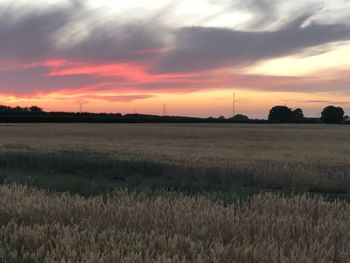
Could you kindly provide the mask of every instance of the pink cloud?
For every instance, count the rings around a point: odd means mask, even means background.
[[[154,93],[184,93],[196,91],[235,88],[267,92],[299,92],[306,93],[331,91],[344,93],[349,92],[350,73],[346,70],[336,70],[316,73],[311,76],[298,77],[280,76],[253,75],[238,73],[234,73],[234,69],[228,68],[217,70],[210,70],[194,73],[185,74],[179,73],[152,73],[153,63],[102,63],[86,62],[56,58],[51,60],[28,63],[21,63],[16,60],[9,61],[0,71],[0,93],[15,96],[19,98],[27,98],[57,93],[67,96],[80,96],[85,93],[89,98],[110,101],[121,101],[126,102],[135,100],[152,98]],[[107,96],[98,94],[108,94]]]

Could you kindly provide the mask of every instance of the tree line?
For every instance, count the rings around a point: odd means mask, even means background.
[[[294,110],[286,106],[276,106],[271,109],[269,113],[268,120],[272,122],[285,123],[295,123],[302,122],[306,119],[304,116],[302,109],[298,108]],[[331,105],[324,108],[321,113],[320,122],[331,124],[340,124],[349,122],[350,120],[349,116],[345,116],[345,112],[344,112],[343,108]]]
[[[303,113],[302,109],[298,108],[294,110],[286,106],[276,106],[271,109],[268,116],[268,120],[258,119],[251,119],[247,116],[242,114],[237,114],[230,118],[221,117],[215,118],[211,117],[205,118],[178,116],[164,116],[140,114],[127,114],[123,115],[120,113],[100,113],[78,112],[46,112],[41,108],[36,106],[28,107],[20,107],[0,106],[0,122],[5,123],[17,122],[32,123],[105,123],[143,123],[141,122],[158,123],[166,122],[173,123],[315,123],[350,124],[350,118],[344,115],[344,111],[341,107],[329,106],[324,108],[321,114],[321,118],[306,118]]]

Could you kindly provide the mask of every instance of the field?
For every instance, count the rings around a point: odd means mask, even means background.
[[[350,130],[350,126],[303,125],[163,124],[1,124],[0,129],[0,225],[0,262],[350,262],[350,223]]]

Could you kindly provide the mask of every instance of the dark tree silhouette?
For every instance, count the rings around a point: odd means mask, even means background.
[[[332,106],[326,106],[328,107],[324,108],[321,114],[321,119],[324,123],[335,124],[340,124],[343,122],[344,118],[344,111],[341,107],[337,107],[330,105]]]
[[[0,107],[0,113],[4,113],[8,114],[15,113],[24,113],[28,112],[28,109],[26,108],[22,108],[18,106],[16,107],[5,106],[3,105],[1,106]]]
[[[292,122],[294,119],[294,115],[292,109],[289,108],[285,106],[275,106],[270,110],[269,115],[268,117],[269,121],[284,123]]]
[[[43,113],[43,109],[39,107],[35,106],[33,106],[29,108],[29,111],[32,113]]]
[[[230,119],[230,120],[237,121],[248,121],[249,119],[249,117],[245,115],[241,114],[237,114],[231,118]]]
[[[304,119],[304,115],[302,109],[298,108],[294,110],[293,111],[293,118],[295,121],[299,121]]]

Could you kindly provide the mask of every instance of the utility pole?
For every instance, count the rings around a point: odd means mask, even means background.
[[[166,116],[166,104],[163,104],[163,116]]]
[[[80,100],[79,102],[78,100],[79,108],[79,112],[82,113],[83,111],[83,106],[84,104],[88,104],[88,101],[84,101]]]
[[[233,93],[233,98],[232,103],[233,101],[232,108],[232,113],[233,117],[232,115],[233,118],[236,114],[236,95],[234,91]]]

